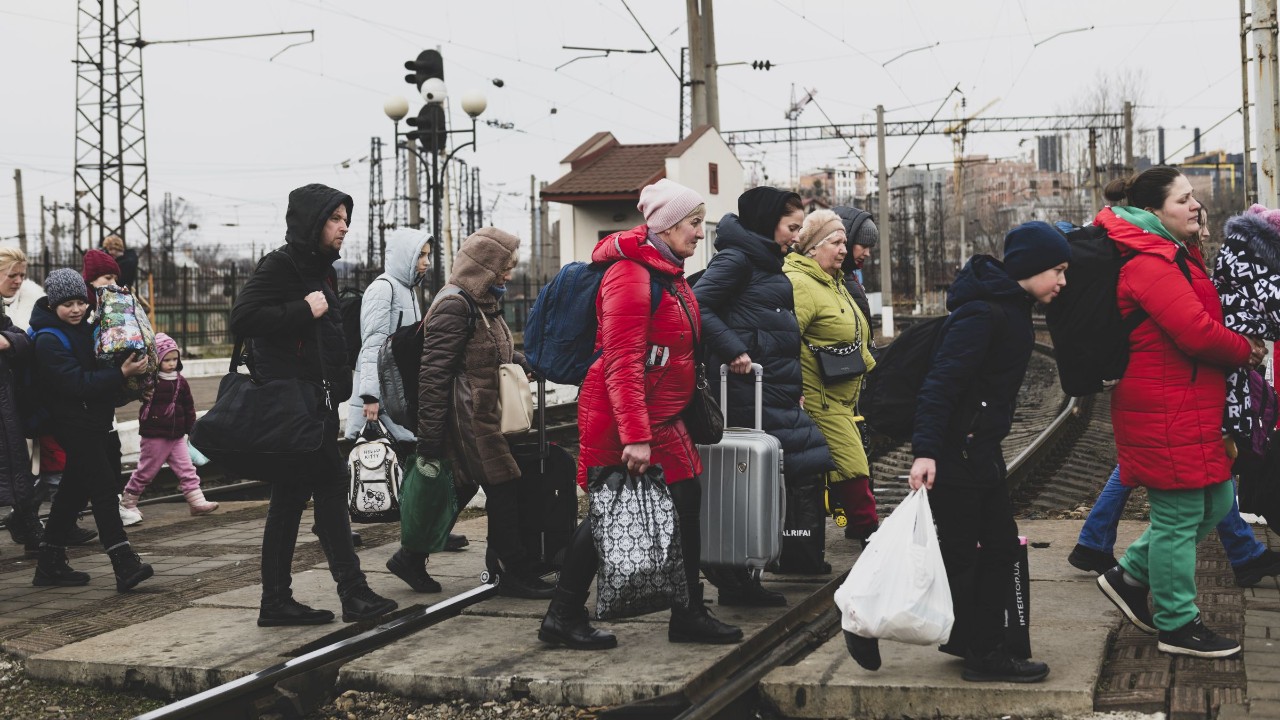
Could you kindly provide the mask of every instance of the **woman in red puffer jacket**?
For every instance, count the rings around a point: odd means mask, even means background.
[[[1102,210],[1095,220],[1129,259],[1122,267],[1117,288],[1117,304],[1124,317],[1140,310],[1149,316],[1129,335],[1130,361],[1112,396],[1112,416],[1123,482],[1147,487],[1151,508],[1149,528],[1127,551],[1119,565],[1098,578],[1100,588],[1140,629],[1159,636],[1159,650],[1198,657],[1227,657],[1239,652],[1239,644],[1205,628],[1195,605],[1196,546],[1232,507],[1234,487],[1221,429],[1228,369],[1262,361],[1265,351],[1261,341],[1245,337],[1225,328],[1220,300],[1198,251],[1191,248],[1199,230],[1199,208],[1188,180],[1171,167],[1154,167],[1130,180],[1112,183],[1105,193],[1114,206]],[[1154,599],[1154,614],[1147,610],[1148,591]]]
[[[683,274],[683,264],[704,237],[705,205],[697,192],[663,178],[642,190],[639,205],[647,224],[603,238],[592,252],[593,263],[612,263],[604,275],[595,305],[599,322],[597,349],[602,353],[589,369],[578,396],[579,445],[578,481],[584,485],[588,468],[625,465],[630,474],[641,475],[651,465],[661,467],[676,510],[689,595],[687,605],[673,604],[668,634],[672,642],[729,643],[741,641],[742,630],[717,621],[704,606],[699,578],[701,484],[696,480],[702,469],[697,450],[680,417],[695,389],[695,343],[701,334],[698,304]],[[589,517],[580,524],[569,545],[555,592],[539,632],[540,640],[577,649],[604,649],[617,646],[615,635],[590,627],[584,605],[598,563]],[[663,293],[655,308],[651,301],[655,292]]]

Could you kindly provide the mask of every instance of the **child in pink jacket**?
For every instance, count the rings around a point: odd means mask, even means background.
[[[193,399],[189,385],[180,373],[182,366],[176,342],[165,333],[155,333],[156,348],[160,363],[157,381],[152,395],[144,400],[139,416],[140,452],[138,466],[124,490],[121,503],[123,507],[136,511],[139,498],[166,461],[180,480],[179,487],[186,499],[192,516],[211,513],[218,508],[218,503],[207,501],[200,487],[200,479],[189,454],[186,438],[196,419]]]

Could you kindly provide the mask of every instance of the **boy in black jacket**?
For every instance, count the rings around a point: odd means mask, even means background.
[[[1002,646],[1004,600],[1010,590],[1019,535],[1005,483],[1005,463],[1000,444],[1011,428],[1017,398],[1035,343],[1030,311],[1034,302],[1049,303],[1064,286],[1070,250],[1064,236],[1045,222],[1028,222],[1010,231],[1005,238],[1003,263],[983,254],[972,257],[949,289],[947,307],[952,312],[918,399],[912,445],[915,456],[910,478],[911,489],[929,488],[956,619],[948,646],[966,651],[963,678],[970,681],[1039,682],[1048,675],[1047,664],[1015,657]]]
[[[311,380],[323,387],[331,411],[352,394],[352,372],[346,361],[345,342],[336,289],[336,275],[333,267],[348,229],[353,203],[351,196],[323,185],[312,184],[291,191],[286,218],[286,245],[265,255],[237,299],[230,316],[233,333],[245,339],[255,375],[267,379],[298,377]],[[334,620],[332,611],[311,608],[292,599],[291,565],[301,518],[308,500],[314,498],[315,532],[325,553],[341,600],[344,623],[375,618],[395,610],[398,603],[375,594],[368,586],[353,545],[347,505],[347,469],[338,449],[338,413],[325,414],[324,441],[305,468],[300,466],[292,477],[282,477],[274,482],[263,536],[261,568],[263,587],[258,626],[320,625]]]
[[[93,331],[87,322],[89,290],[80,274],[68,268],[51,272],[45,282],[46,297],[37,301],[30,319],[34,335],[36,383],[55,438],[66,453],[66,465],[58,493],[54,497],[40,549],[33,586],[77,586],[89,583],[89,574],[73,570],[67,563],[65,547],[80,511],[91,501],[99,538],[112,561],[118,591],[127,591],[154,573],[131,548],[117,509],[118,477],[108,450],[115,450],[112,432],[116,397],[126,378],[146,372],[146,359],[133,354],[119,367],[99,367],[93,348]]]

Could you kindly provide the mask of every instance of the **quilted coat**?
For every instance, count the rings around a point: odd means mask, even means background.
[[[427,312],[422,360],[419,378],[418,452],[426,458],[448,458],[453,466],[456,486],[463,487],[505,483],[519,478],[521,473],[500,426],[498,365],[510,363],[526,365],[522,354],[515,351],[511,332],[504,319],[498,297],[492,292],[518,251],[519,238],[496,228],[486,226],[465,240],[454,260],[448,283],[467,295],[437,293],[437,300]],[[479,314],[474,318],[467,297],[473,301]]]
[[[354,392],[347,405],[346,438],[356,438],[365,426],[364,401],[379,401],[378,355],[386,339],[400,327],[418,323],[422,316],[415,289],[418,279],[416,269],[418,257],[429,235],[424,232],[401,227],[391,232],[386,241],[385,271],[368,284],[361,299],[360,330],[362,342],[355,369]],[[379,419],[397,442],[414,440],[414,431],[398,426],[382,411]]]
[[[1032,298],[1020,285],[1009,277],[1001,262],[988,255],[974,255],[960,271],[948,290],[947,307],[951,313],[917,400],[912,448],[915,457],[934,458],[938,467],[937,481],[951,486],[988,487],[1004,481],[1006,469],[1001,444],[1012,426],[1017,400],[1035,342],[1031,318]]]
[[[1260,216],[1247,213],[1230,218],[1225,225],[1224,240],[1215,262],[1214,279],[1222,305],[1225,327],[1241,334],[1275,341],[1280,339],[1280,234]],[[1245,437],[1253,433],[1253,407],[1247,369],[1232,369],[1227,376],[1227,400],[1222,428]]]
[[[876,365],[870,350],[871,327],[845,284],[822,269],[815,260],[798,253],[790,253],[784,264],[784,272],[793,285],[796,317],[805,347],[800,354],[806,410],[822,430],[836,464],[840,480],[870,475],[868,462],[856,421],[858,400],[865,375],[841,382],[825,384],[820,373],[817,358],[807,345],[820,347],[859,341],[861,356],[869,372]]]
[[[826,441],[815,422],[799,403],[802,394],[801,339],[795,313],[792,284],[783,273],[783,252],[773,240],[745,228],[734,213],[724,215],[717,227],[716,252],[694,287],[701,309],[708,368],[714,385],[721,364],[730,362],[744,352],[763,367],[763,429],[778,438],[784,450],[784,472],[788,483],[806,482],[836,468]],[[726,419],[729,426],[753,427],[755,391],[750,375],[730,374]]]
[[[34,354],[26,334],[6,317],[0,316],[0,332],[11,346],[0,354],[0,504],[14,505],[27,503],[31,500],[33,491],[30,476],[30,458],[16,402],[14,385],[17,375],[24,372],[25,365],[31,361]]]
[[[578,416],[580,439],[577,482],[585,487],[587,468],[620,464],[624,445],[649,442],[652,465],[661,465],[668,484],[696,477],[702,472],[699,456],[679,414],[692,398],[695,384],[694,334],[700,331],[698,302],[683,276],[683,268],[662,257],[647,239],[648,227],[643,225],[602,238],[592,252],[592,263],[613,262],[604,275],[596,302],[598,323],[597,348],[602,353],[588,370],[579,394]],[[661,276],[659,286],[671,284],[651,316],[651,271]],[[668,348],[666,364],[645,365],[653,347]],[[679,293],[690,311],[688,316],[672,293]]]
[[[1145,230],[1116,215],[1111,208],[1103,208],[1094,221],[1105,228],[1122,253],[1136,254],[1120,270],[1116,301],[1123,316],[1141,308],[1151,316],[1131,333],[1129,365],[1112,393],[1112,419],[1124,484],[1167,490],[1197,489],[1224,481],[1231,476],[1231,463],[1223,446],[1221,429],[1226,393],[1226,370],[1246,364],[1251,350],[1247,339],[1223,326],[1223,313],[1218,294],[1203,265],[1193,256],[1186,262],[1192,278],[1189,284],[1176,262],[1181,247],[1163,236]]]

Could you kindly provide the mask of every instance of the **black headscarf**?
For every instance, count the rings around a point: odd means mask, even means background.
[[[772,241],[779,221],[787,211],[786,203],[793,198],[798,202],[803,202],[797,193],[766,186],[759,186],[746,191],[738,199],[738,216],[741,223],[745,228]]]

